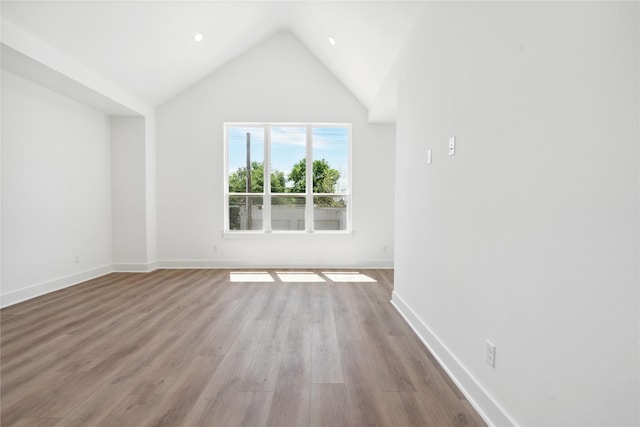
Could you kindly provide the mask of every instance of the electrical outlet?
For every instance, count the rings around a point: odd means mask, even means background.
[[[453,156],[455,153],[455,142],[456,138],[454,137],[450,137],[449,139],[448,150],[448,154],[449,156]]]
[[[495,356],[496,348],[494,344],[487,340],[486,343],[486,348],[485,359],[487,364],[492,367],[495,368]]]

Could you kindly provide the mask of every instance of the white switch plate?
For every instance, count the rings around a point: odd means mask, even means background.
[[[486,343],[486,363],[490,366],[494,368],[495,368],[495,353],[496,349],[494,344],[487,340]]]
[[[427,153],[427,163],[430,164],[432,163],[432,151],[430,148]]]
[[[455,154],[455,137],[450,137],[449,140],[449,149],[448,153],[450,157],[451,156]]]

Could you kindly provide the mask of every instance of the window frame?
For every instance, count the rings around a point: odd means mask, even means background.
[[[287,122],[223,122],[224,154],[223,182],[224,188],[224,211],[223,215],[224,223],[223,236],[248,236],[285,235],[293,236],[308,235],[346,235],[353,234],[352,219],[352,183],[353,179],[352,156],[352,123],[309,123]],[[306,134],[306,177],[305,193],[271,193],[271,129],[281,127],[306,128]],[[252,193],[229,192],[229,129],[234,127],[262,128],[264,133],[264,146],[263,191]],[[347,130],[347,176],[345,193],[313,193],[313,130],[319,128],[343,128]],[[259,230],[230,230],[229,197],[234,196],[251,196],[263,198],[263,228]],[[273,230],[271,212],[273,196],[288,196],[305,197],[305,230]],[[314,226],[314,197],[344,197],[347,202],[346,211],[346,230],[316,230]]]

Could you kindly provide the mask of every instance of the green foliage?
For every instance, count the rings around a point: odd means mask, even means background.
[[[314,199],[314,206],[319,207],[346,207],[346,203],[344,198],[338,198],[323,196],[315,196]]]
[[[336,191],[336,186],[340,176],[340,172],[332,168],[325,159],[313,161],[313,193],[332,193]],[[287,180],[292,183],[290,192],[304,193],[306,186],[306,160],[304,158],[295,164]]]
[[[273,170],[271,173],[271,193],[286,193],[286,178],[283,172],[278,170]]]
[[[251,162],[251,188],[249,192],[254,193],[259,193],[263,192],[264,186],[264,164],[261,162]],[[246,185],[247,180],[246,167],[239,168],[229,176],[229,192],[235,192],[242,193],[247,192]],[[284,173],[274,169],[271,173],[271,191],[275,193],[284,193],[286,188],[286,179]]]
[[[292,185],[288,190],[293,193],[305,193],[306,189],[306,160],[302,159],[294,165],[287,179]]]
[[[294,165],[290,173],[286,178],[284,173],[274,169],[271,173],[271,193],[305,193],[306,185],[306,160],[302,159]],[[312,180],[314,193],[334,193],[341,173],[330,166],[325,159],[313,161],[313,175]],[[264,188],[264,164],[260,162],[251,162],[251,193],[262,193]],[[229,192],[246,193],[246,168],[239,168],[229,176]],[[345,206],[344,200],[331,197],[314,197],[314,205],[328,207]],[[282,204],[297,203],[298,199],[274,198],[274,204]]]

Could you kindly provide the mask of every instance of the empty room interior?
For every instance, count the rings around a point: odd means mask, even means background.
[[[470,426],[640,426],[640,5],[637,1],[588,2],[274,1],[1,1],[1,154],[0,423],[4,426]]]

